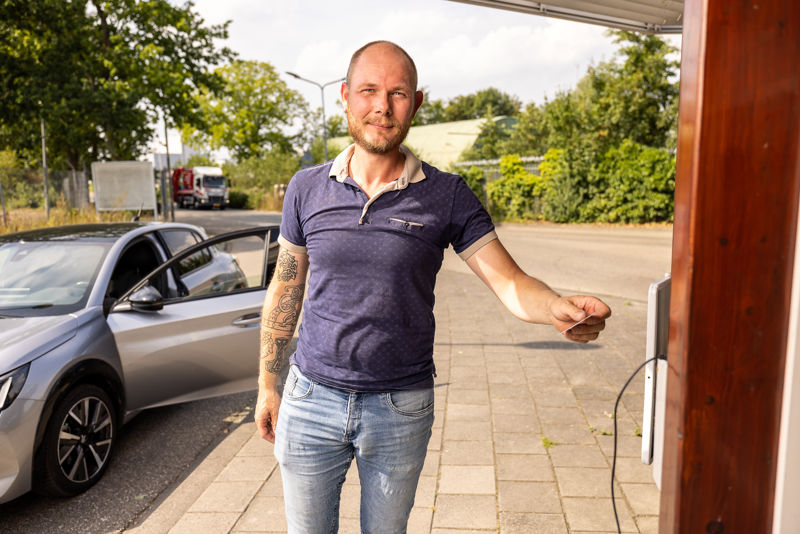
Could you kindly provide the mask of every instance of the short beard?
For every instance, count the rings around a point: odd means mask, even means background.
[[[346,115],[350,134],[356,144],[368,152],[377,155],[384,155],[392,152],[400,146],[407,136],[410,126],[410,120],[408,124],[401,124],[390,118],[392,125],[398,128],[398,135],[390,139],[383,139],[378,143],[374,143],[367,140],[364,131],[367,122],[356,120],[347,108]]]

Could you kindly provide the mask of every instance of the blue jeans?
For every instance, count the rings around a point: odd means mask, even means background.
[[[322,385],[304,376],[296,366],[292,366],[286,381],[277,424],[274,454],[280,465],[289,534],[334,534],[338,531],[339,507],[341,488],[352,459],[356,459],[361,487],[361,529],[364,534],[405,533],[433,424],[433,389],[414,390],[385,393],[354,393]]]

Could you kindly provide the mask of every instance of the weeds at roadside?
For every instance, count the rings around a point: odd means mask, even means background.
[[[50,209],[50,217],[47,218],[43,209],[18,209],[7,212],[7,224],[3,224],[2,218],[0,218],[0,234],[9,233],[45,227],[102,222],[130,222],[137,213],[133,211],[106,211],[98,213],[91,209],[81,210],[71,209],[58,206]],[[153,216],[151,212],[142,214],[140,220],[152,220]]]

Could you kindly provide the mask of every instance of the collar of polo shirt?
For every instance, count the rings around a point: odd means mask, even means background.
[[[400,177],[389,184],[395,184],[391,189],[405,189],[409,183],[418,183],[426,178],[422,168],[422,163],[406,146],[400,145],[399,150],[405,156],[404,169]],[[330,178],[335,178],[338,182],[343,183],[348,175],[349,163],[354,153],[355,144],[351,144],[337,156],[333,162],[330,172]]]

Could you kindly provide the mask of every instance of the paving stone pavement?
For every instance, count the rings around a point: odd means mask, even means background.
[[[585,346],[569,343],[550,327],[529,325],[513,318],[474,275],[442,270],[437,284],[435,360],[437,370],[435,424],[408,529],[409,533],[454,534],[498,532],[504,534],[616,533],[610,487],[613,445],[613,408],[619,388],[644,358],[646,303],[606,297],[614,313],[599,341]],[[251,415],[129,532],[147,534],[286,532],[280,475],[270,444],[258,437]],[[651,468],[640,463],[640,430],[644,381],[641,374],[633,380],[620,405],[615,495],[622,532],[657,533],[659,493],[652,479]],[[355,467],[351,468],[342,491],[340,533],[359,533],[359,485]]]

